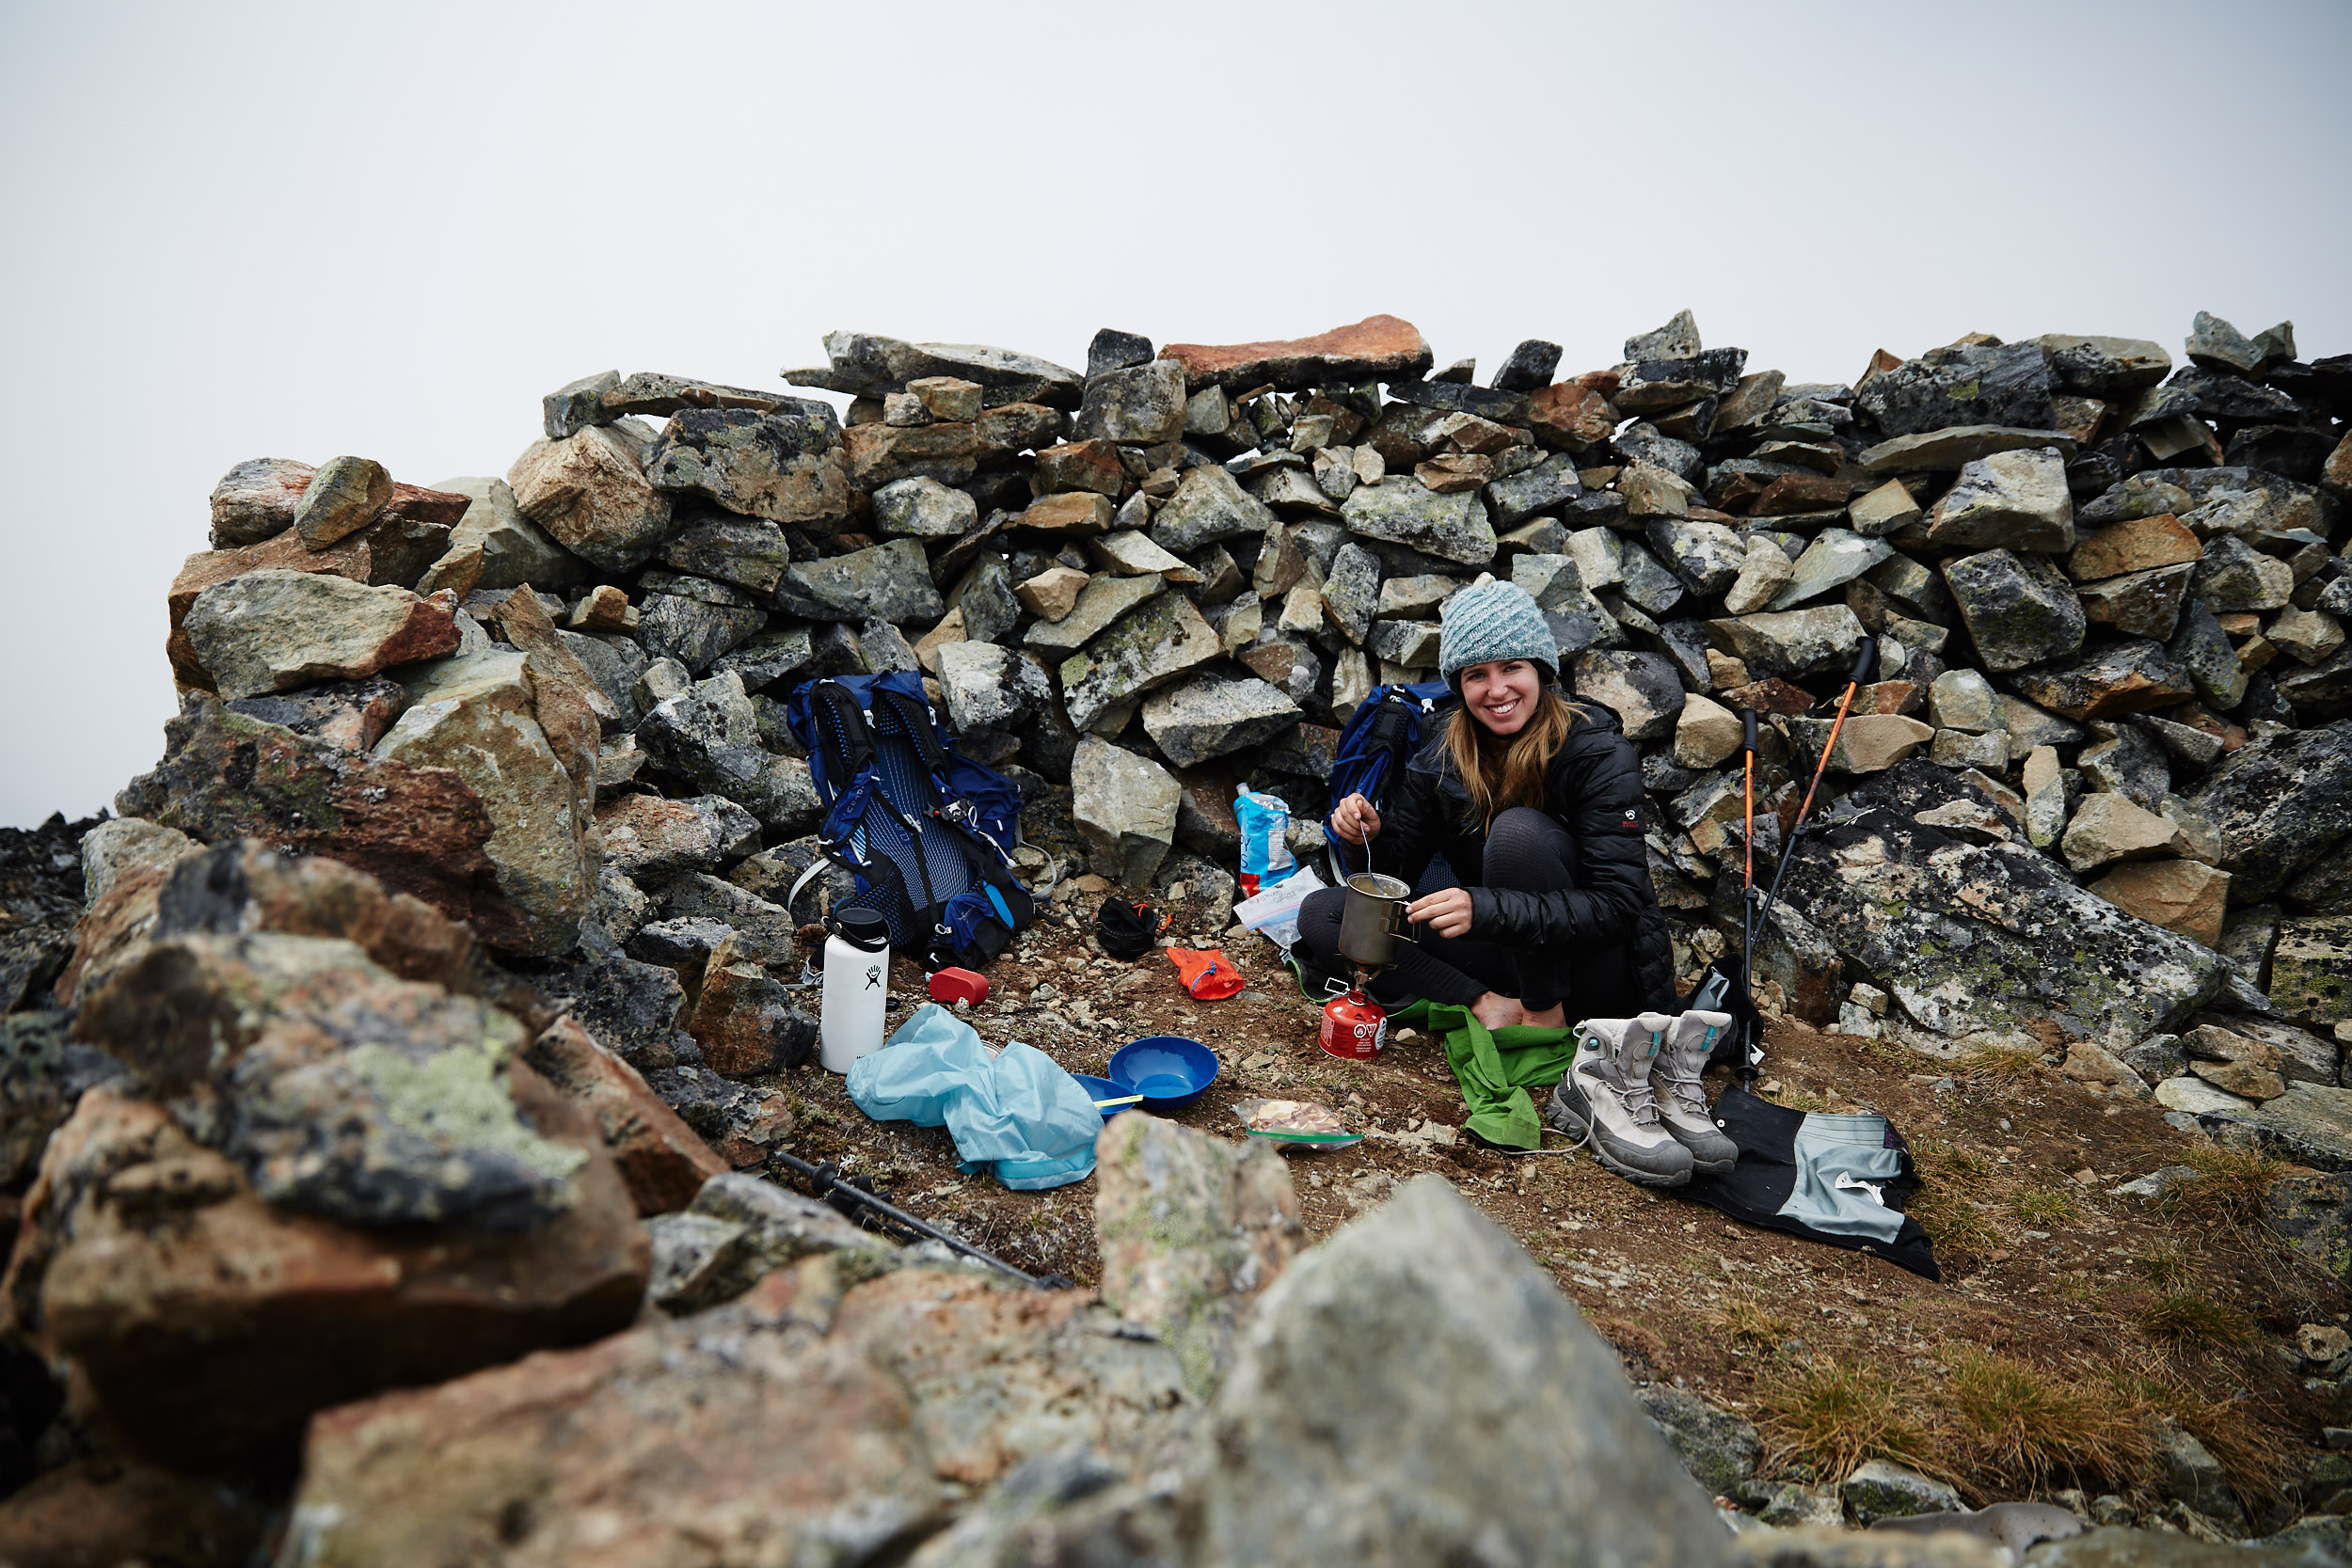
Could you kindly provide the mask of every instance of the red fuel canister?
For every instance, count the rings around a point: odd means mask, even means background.
[[[1353,989],[1327,1003],[1319,1032],[1319,1044],[1326,1053],[1343,1059],[1368,1060],[1377,1055],[1385,1041],[1386,1011],[1359,989]]]

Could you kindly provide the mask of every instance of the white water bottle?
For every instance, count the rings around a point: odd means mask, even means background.
[[[820,1022],[820,1064],[829,1071],[845,1074],[858,1058],[882,1045],[891,954],[887,929],[881,915],[866,910],[844,911],[824,945]]]

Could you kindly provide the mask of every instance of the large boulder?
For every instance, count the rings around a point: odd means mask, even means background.
[[[671,525],[671,500],[646,480],[639,444],[620,426],[590,426],[564,439],[535,441],[513,465],[506,477],[522,515],[540,527],[571,552],[608,571],[628,571],[650,558]]]
[[[1154,762],[1089,735],[1078,738],[1071,768],[1073,819],[1094,870],[1122,887],[1144,888],[1174,840],[1181,787],[1174,777]]]
[[[2048,859],[2020,844],[1969,844],[1916,820],[1917,814],[1959,799],[1992,803],[1941,768],[1915,759],[1858,787],[1846,799],[1851,814],[1805,840],[1788,872],[1783,897],[1835,943],[1852,970],[1893,995],[1904,1029],[1915,1042],[1941,1049],[1968,1042],[2031,1044],[2030,1024],[2053,1019],[2069,1033],[2118,1051],[2176,1027],[2218,990],[2224,978],[2218,958],[2203,945],[2127,914],[2073,881]]]
[[[1077,407],[1083,379],[1077,372],[1028,354],[988,345],[936,342],[910,342],[878,334],[834,330],[823,338],[830,366],[818,371],[787,370],[786,379],[796,385],[817,387],[851,395],[878,399],[905,388],[912,381],[948,376],[978,385],[990,408],[1008,404],[1041,404],[1063,409]]]
[[[481,796],[453,769],[413,765],[346,748],[242,714],[207,699],[166,722],[166,754],[155,769],[133,781],[116,799],[119,814],[151,820],[206,844],[252,836],[294,852],[328,854],[471,927],[495,945],[513,948],[530,945],[537,929],[501,894],[497,869],[486,848],[495,826]]]
[[[1619,719],[1627,737],[1639,743],[1672,736],[1685,702],[1685,693],[1671,660],[1657,653],[1594,650],[1578,655],[1573,662],[1573,689],[1577,700],[1588,700],[1609,708]]]
[[[1263,680],[1248,677],[1229,680],[1205,673],[1155,693],[1143,705],[1142,719],[1146,732],[1173,767],[1187,768],[1260,742],[1297,723],[1303,712],[1290,697]]]
[[[208,1147],[156,1104],[94,1089],[50,1144],[4,1289],[15,1323],[45,1354],[71,1365],[84,1406],[136,1450],[196,1471],[284,1460],[312,1411],[387,1387],[433,1383],[545,1346],[592,1339],[628,1323],[644,1287],[648,1254],[634,1208],[593,1119],[513,1058],[523,1036],[515,1020],[432,986],[392,979],[348,942],[256,933],[174,939],[157,946],[85,1015],[82,1029],[134,1052],[149,1074],[205,1078],[227,1114],[206,1123]]]
[[[2035,343],[2001,345],[1955,344],[1936,349],[1871,377],[1854,395],[1855,412],[1868,416],[1886,436],[1913,435],[1957,425],[1993,425],[2047,432],[2054,424],[2051,367],[2043,350]]]
[[[1758,613],[1705,622],[1706,634],[1715,649],[1742,662],[1752,675],[1795,677],[1841,671],[1852,664],[1867,634],[1852,610],[1843,604],[1793,610]]]
[[[651,757],[707,792],[726,798],[749,811],[764,826],[790,836],[809,831],[823,812],[806,761],[770,753],[762,744],[757,711],[744,689],[741,674],[732,671],[707,678],[656,705],[640,722],[636,736]]]
[[[1165,594],[1128,612],[1079,653],[1061,663],[1058,672],[1070,723],[1078,730],[1089,730],[1105,715],[1218,657],[1223,653],[1219,637],[1187,598]]]
[[[2352,830],[2352,721],[2340,721],[2320,729],[2279,732],[2250,742],[2229,754],[2190,800],[2220,842],[2222,867],[2232,873],[2231,902],[2259,904],[2320,860]]]
[[[1268,534],[1276,526],[1276,516],[1263,502],[1244,489],[1232,474],[1215,465],[1201,465],[1189,469],[1175,493],[1158,509],[1149,531],[1152,541],[1180,557],[1222,540],[1248,534]]]
[[[2074,721],[2092,721],[2180,705],[2197,695],[2187,670],[2173,658],[2164,644],[2140,638],[2102,646],[2045,664],[2014,670],[2006,683],[2030,703]]]
[[[1942,572],[1983,667],[1995,673],[2012,671],[2075,653],[2083,643],[2088,626],[2079,598],[2062,573],[2042,555],[2015,555],[2006,548],[1997,548],[1945,562]]]
[[[1265,1294],[1246,1329],[1200,1450],[1200,1564],[1344,1564],[1351,1568],[1438,1562],[1672,1562],[1700,1568],[1730,1560],[1731,1540],[1628,1387],[1616,1357],[1538,1266],[1439,1178],[1422,1176],[1386,1206],[1295,1260]]]
[[[2075,545],[2072,505],[2063,459],[2055,449],[2009,451],[1965,464],[1954,483],[1927,513],[1928,542],[1935,546],[1963,548],[2053,552],[2069,550]]]
[[[792,399],[791,408],[767,412],[738,408],[689,408],[674,414],[646,461],[646,478],[656,490],[700,495],[732,512],[782,524],[828,524],[849,515],[849,486],[836,416],[829,404]]]
[[[1402,545],[1426,555],[1469,565],[1482,565],[1494,558],[1497,540],[1482,501],[1474,490],[1441,496],[1413,478],[1401,476],[1357,487],[1341,509],[1346,528],[1361,537]]]
[[[1176,1354],[1188,1387],[1202,1399],[1214,1396],[1231,1360],[1233,1341],[1248,1310],[1305,1243],[1298,1205],[1286,1165],[1269,1145],[1234,1145],[1147,1115],[1130,1113],[1113,1118],[1098,1142],[1095,1219],[1103,1265],[1102,1296],[1120,1316],[1148,1325]]]
[[[975,736],[1021,729],[1053,699],[1046,673],[1028,656],[994,643],[966,641],[943,643],[937,649],[937,674],[950,726],[961,736]]]
[[[527,951],[551,955],[571,947],[595,891],[599,852],[594,818],[595,773],[599,731],[596,720],[573,685],[547,674],[532,654],[494,652],[444,659],[423,667],[404,682],[410,705],[374,750],[375,756],[417,768],[447,768],[471,789],[486,810],[493,828],[486,848],[501,888],[528,928]]]
[[[368,587],[335,575],[269,569],[254,571],[210,587],[196,596],[182,625],[189,645],[221,697],[232,700],[294,689],[326,680],[351,679],[453,651],[460,641],[451,607],[396,586]]]
[[[897,624],[930,624],[945,614],[946,606],[931,577],[922,546],[913,538],[898,538],[853,553],[791,564],[785,573],[774,594],[777,608],[808,620],[851,622],[877,620]]]
[[[771,1275],[738,1302],[674,1323],[654,1322],[599,1343],[336,1411],[312,1427],[294,1508],[316,1560],[361,1568],[431,1562],[596,1562],[611,1568],[658,1568],[689,1560],[799,1563],[885,1561],[951,1518],[955,1503],[1030,1460],[1079,1447],[1123,1457],[1104,1479],[1120,1479],[1166,1456],[1156,1433],[1183,1394],[1172,1355],[1078,1291],[1039,1292],[964,1270],[904,1266],[847,1289],[857,1274],[826,1250]]]

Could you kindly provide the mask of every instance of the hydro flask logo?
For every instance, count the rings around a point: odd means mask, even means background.
[[[866,972],[866,990],[880,989],[882,984],[882,972],[879,965],[870,965]]]

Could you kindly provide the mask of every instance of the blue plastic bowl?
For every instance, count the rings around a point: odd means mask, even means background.
[[[1136,1090],[1126,1088],[1107,1078],[1072,1072],[1071,1077],[1096,1101],[1111,1099],[1120,1099],[1136,1094]],[[1107,1120],[1120,1112],[1135,1107],[1122,1104],[1101,1106],[1101,1115]]]
[[[1112,1057],[1105,1071],[1122,1094],[1142,1094],[1144,1109],[1159,1112],[1178,1111],[1196,1102],[1216,1077],[1220,1067],[1216,1055],[1199,1040],[1180,1036],[1160,1036],[1137,1039],[1120,1048]]]

